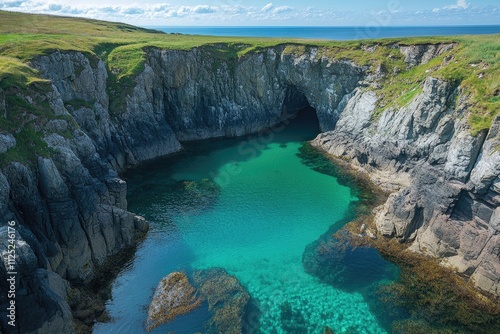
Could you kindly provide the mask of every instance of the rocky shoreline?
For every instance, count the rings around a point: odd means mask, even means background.
[[[489,132],[473,137],[467,125],[467,101],[448,83],[429,77],[424,83],[423,92],[412,101],[408,107],[383,112],[376,120],[372,121],[376,101],[371,92],[357,91],[351,103],[344,109],[334,131],[321,134],[313,141],[314,145],[366,172],[374,183],[392,192],[385,204],[377,214],[375,220],[378,231],[387,236],[393,236],[405,242],[411,242],[413,250],[442,259],[449,265],[471,278],[479,288],[494,295],[498,295],[500,266],[497,249],[499,243],[496,217],[499,195],[496,185],[499,181],[497,172],[500,156],[493,148],[498,146],[498,126],[500,118],[496,118]],[[451,105],[450,98],[457,103]],[[452,117],[451,113],[461,115]]]
[[[186,51],[147,48],[144,70],[134,78],[132,87],[120,93],[125,97],[117,110],[117,100],[111,99],[110,74],[103,60],[89,54],[57,51],[34,58],[31,64],[50,85],[39,90],[20,91],[13,87],[9,92],[23,101],[47,108],[54,119],[40,125],[50,153],[37,159],[35,164],[11,162],[2,167],[0,174],[0,222],[17,221],[16,237],[19,297],[18,328],[19,333],[74,333],[68,286],[88,285],[107,258],[135,244],[134,234],[147,231],[147,222],[127,210],[126,184],[118,174],[142,162],[180,151],[182,141],[237,136],[253,133],[278,123],[282,117],[308,105],[315,109],[323,132],[313,143],[329,153],[367,171],[375,183],[393,192],[376,218],[378,231],[413,244],[412,249],[444,259],[473,280],[478,287],[494,295],[500,295],[500,262],[498,258],[500,203],[500,153],[497,149],[500,118],[495,119],[490,131],[473,136],[467,123],[469,99],[452,83],[428,77],[423,84],[421,93],[402,108],[388,108],[376,115],[377,95],[369,88],[384,76],[393,75],[382,70],[372,73],[368,66],[360,66],[347,59],[338,60],[319,53],[317,47],[308,47],[299,53],[289,52],[284,45],[250,53],[238,59],[222,60],[201,47]],[[451,44],[396,45],[390,46],[402,53],[409,67],[418,65],[454,48]],[[8,133],[1,137],[0,153],[16,145]],[[2,266],[0,272],[2,291],[6,291],[6,269]],[[0,94],[0,106],[6,113],[10,107],[4,94]],[[7,303],[7,296],[1,295],[0,305]]]
[[[315,170],[337,177],[339,181],[357,190],[356,195],[359,199],[353,206],[345,220],[345,226],[335,233],[328,232],[307,247],[303,256],[303,264],[306,271],[328,284],[344,290],[351,291],[353,287],[374,304],[372,311],[383,319],[387,318],[388,314],[378,314],[379,310],[376,303],[384,302],[384,312],[391,312],[392,322],[385,324],[395,333],[410,333],[421,330],[430,333],[452,332],[457,333],[492,333],[500,330],[500,317],[499,296],[478,289],[470,278],[443,264],[443,260],[414,250],[409,243],[383,234],[377,230],[376,218],[380,213],[390,193],[373,183],[371,175],[364,170],[329,154],[321,148],[307,145],[303,148],[307,160],[307,155],[323,154],[324,158],[311,164]],[[347,281],[345,277],[350,266],[356,266],[356,253],[378,252],[387,260],[398,266],[400,273],[374,272],[368,277],[361,277]],[[370,286],[371,282],[376,281],[377,275],[385,276],[389,283],[378,286]]]

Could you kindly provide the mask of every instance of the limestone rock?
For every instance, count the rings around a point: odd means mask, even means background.
[[[15,259],[16,283],[16,333],[32,333],[41,334],[49,332],[66,333],[73,333],[72,318],[71,311],[66,301],[69,284],[54,272],[39,267],[39,258],[42,259],[40,246],[33,243],[34,236],[22,226],[15,226],[15,239],[16,255]],[[11,276],[7,274],[11,270],[5,267],[5,260],[7,256],[7,226],[0,226],[0,252],[1,256],[0,271],[1,282],[0,287],[2,291],[8,291],[7,280]],[[7,319],[2,312],[0,328],[7,333],[12,332],[11,327],[6,324]]]
[[[500,118],[498,115],[493,123],[485,142],[482,147],[482,151],[475,166],[471,173],[470,178],[471,187],[472,185],[476,193],[485,194],[489,188],[493,186],[493,182],[500,174],[500,141],[499,137],[500,133]]]
[[[497,209],[500,204],[500,189],[497,185],[500,173],[500,160],[498,136],[500,125],[500,118],[495,119],[488,134],[482,133],[472,137],[468,124],[469,102],[459,91],[453,91],[449,83],[430,77],[422,85],[422,93],[405,107],[385,110],[376,120],[372,118],[376,97],[369,100],[363,97],[366,93],[358,89],[346,103],[334,130],[320,135],[314,140],[314,144],[368,172],[373,181],[392,193],[375,217],[377,228],[383,235],[397,237],[404,241],[414,241],[412,249],[438,257],[443,257],[461,272],[474,278],[480,288],[497,294],[500,288],[497,279],[499,261],[495,259],[493,248],[489,246],[498,228],[498,216]],[[413,46],[399,49],[407,54],[407,60],[414,65],[427,60],[427,55],[445,52],[437,46],[428,48]]]

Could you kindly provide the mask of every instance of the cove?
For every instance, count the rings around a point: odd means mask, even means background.
[[[127,174],[129,210],[150,220],[151,229],[146,240],[139,247],[135,257],[120,274],[113,285],[112,298],[106,305],[113,322],[95,324],[93,333],[142,333],[152,292],[161,278],[173,271],[191,272],[195,270],[219,267],[236,277],[248,291],[259,309],[258,316],[249,315],[248,326],[263,333],[323,333],[326,325],[336,333],[387,333],[387,326],[367,296],[366,290],[395,278],[396,268],[381,258],[375,250],[365,250],[345,259],[335,275],[345,284],[327,282],[306,272],[303,263],[304,251],[311,245],[320,242],[322,236],[333,233],[342,227],[358,199],[350,188],[339,183],[337,178],[314,170],[303,161],[298,153],[304,142],[313,139],[319,130],[313,110],[309,108],[300,113],[298,117],[278,131],[269,131],[250,137],[189,143],[182,154],[145,165]],[[155,329],[152,333],[187,333],[204,332],[204,324],[210,317],[207,306],[203,306],[193,312]],[[346,287],[345,281],[366,283]]]

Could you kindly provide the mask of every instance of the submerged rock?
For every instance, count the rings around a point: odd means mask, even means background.
[[[172,187],[172,193],[176,195],[177,202],[182,202],[184,206],[192,208],[194,210],[200,210],[213,204],[217,199],[220,193],[220,189],[214,180],[205,178],[200,180],[185,180],[175,183]]]
[[[386,279],[393,279],[395,275],[395,267],[385,260],[381,256],[375,248],[367,247],[357,247],[351,243],[349,236],[342,234],[338,238],[328,237],[320,238],[320,240],[307,246],[303,256],[303,266],[307,272],[316,276],[324,282],[343,290],[348,291],[357,291],[371,285]]]
[[[193,276],[195,284],[199,289],[200,294],[207,300],[209,308],[213,315],[208,324],[209,333],[229,333],[234,334],[250,332],[250,324],[245,321],[246,310],[249,305],[250,297],[248,293],[241,285],[235,277],[229,275],[225,270],[218,268],[196,271]]]
[[[323,334],[334,334],[333,330],[329,327],[327,325],[324,329]]]
[[[250,296],[235,277],[229,275],[224,269],[217,268],[195,271],[192,276],[193,286],[185,273],[174,272],[162,279],[156,289],[148,311],[148,318],[146,322],[146,330],[150,331],[158,326],[173,320],[178,316],[189,313],[197,308],[206,300],[208,304],[208,308],[212,315],[206,324],[208,333],[227,333],[236,334],[249,332],[254,326],[246,320],[247,310],[250,305]]]
[[[156,289],[148,311],[148,318],[146,322],[146,330],[149,331],[162,324],[171,321],[179,315],[187,314],[201,305],[202,299],[197,296],[195,289],[190,283],[186,275],[178,272],[173,272],[161,280]]]

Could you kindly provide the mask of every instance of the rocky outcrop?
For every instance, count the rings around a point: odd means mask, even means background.
[[[12,134],[8,134],[6,135],[0,134],[0,154],[4,153],[9,149],[15,146],[16,145],[16,141],[13,135]]]
[[[414,66],[424,64],[428,62],[435,57],[440,55],[456,46],[456,43],[439,43],[437,44],[429,44],[407,45],[401,45],[397,46],[401,52],[405,57],[404,61],[410,65],[410,66]]]
[[[320,135],[315,139],[314,144],[366,171],[374,182],[392,193],[383,207],[378,208],[375,220],[380,233],[413,242],[412,249],[441,258],[464,274],[469,275],[481,289],[499,295],[500,262],[498,256],[498,234],[495,215],[498,195],[496,186],[500,163],[496,149],[499,120],[495,121],[485,141],[485,132],[473,137],[467,123],[469,108],[467,98],[449,83],[430,77],[423,83],[423,92],[405,107],[385,110],[380,116],[374,119],[374,115],[377,98],[374,92],[357,89],[344,108],[334,130]]]
[[[236,278],[230,275],[224,270],[220,268],[213,268],[209,269],[196,271],[193,275],[194,281],[199,290],[200,294],[207,300],[209,310],[213,314],[207,325],[208,333],[232,333],[236,334],[243,333],[251,333],[252,329],[250,323],[246,318],[246,313],[247,309],[250,305],[250,296],[247,291],[243,288]]]
[[[321,127],[326,130],[332,128],[338,117],[337,107],[343,97],[354,89],[363,75],[363,69],[347,61],[330,60],[316,55],[317,50],[312,49],[305,54],[297,55],[284,53],[284,46],[268,49],[259,53],[253,53],[243,58],[224,61],[212,56],[209,51],[196,48],[190,51],[149,50],[145,71],[138,77],[139,83],[144,82],[142,78],[150,73],[159,74],[152,79],[156,84],[158,92],[155,96],[158,108],[164,111],[167,121],[180,141],[226,136],[238,136],[253,133],[278,123],[288,114],[295,112],[307,103],[316,108]]]
[[[317,138],[315,144],[370,172],[375,182],[394,192],[376,219],[381,232],[407,240],[415,240],[415,249],[450,259],[451,263],[473,277],[481,288],[498,294],[498,221],[497,198],[499,186],[497,146],[494,127],[483,145],[486,135],[471,136],[467,126],[468,102],[451,84],[432,78],[425,80],[422,94],[405,107],[386,111],[378,118],[373,117],[378,96],[364,86],[378,77],[368,73],[369,69],[345,59],[333,59],[323,55],[318,47],[307,47],[298,53],[283,46],[272,47],[237,58],[227,57],[224,52],[225,45],[214,45],[185,51],[148,48],[143,71],[133,79],[133,85],[121,87],[109,73],[104,62],[94,55],[58,51],[35,58],[31,63],[43,78],[50,80],[50,87],[37,91],[13,92],[28,103],[43,105],[48,121],[37,125],[42,131],[50,152],[31,164],[16,162],[6,163],[0,172],[0,224],[4,227],[9,220],[17,221],[19,240],[31,250],[18,254],[17,263],[30,262],[20,272],[18,286],[24,289],[18,300],[18,309],[29,309],[40,317],[18,317],[19,324],[33,333],[72,331],[69,321],[67,284],[78,286],[90,283],[106,258],[133,244],[136,236],[148,229],[144,220],[127,211],[126,183],[118,177],[120,172],[141,162],[179,151],[182,141],[249,134],[276,124],[306,105],[314,106],[324,134]],[[411,67],[422,63],[452,47],[448,45],[398,46]],[[0,138],[0,153],[18,146],[11,133],[1,133]],[[0,113],[5,115],[9,108],[4,91],[0,90]],[[1,313],[8,300],[2,295],[0,299]],[[5,271],[0,271],[0,280],[5,281]],[[4,321],[1,330],[9,330]],[[31,296],[39,296],[34,304]],[[39,118],[34,113],[29,120]]]
[[[50,55],[39,57],[33,62],[33,66],[41,72],[46,78],[51,80],[55,94],[54,99],[51,104],[56,113],[70,114],[78,124],[81,129],[90,140],[101,160],[105,161],[115,170],[121,170],[135,164],[180,150],[180,145],[165,118],[162,102],[159,98],[162,94],[156,78],[161,72],[154,73],[153,68],[147,67],[136,79],[136,85],[127,97],[122,110],[110,116],[110,99],[108,95],[108,74],[105,64],[100,60],[78,53],[64,53],[56,52]]]
[[[179,315],[186,314],[197,308],[206,300],[211,317],[204,325],[207,333],[250,333],[252,329],[246,318],[246,313],[250,304],[250,296],[235,277],[228,274],[223,268],[210,268],[202,270],[196,270],[192,275],[193,285],[184,273],[172,272],[160,281],[155,291],[150,305],[146,322],[146,330],[149,331],[163,324],[173,320]]]
[[[175,319],[178,315],[186,314],[199,307],[202,303],[202,299],[196,296],[196,292],[194,288],[190,283],[186,275],[178,272],[173,272],[160,281],[154,293],[148,312],[148,318],[146,322],[146,330],[150,331],[160,325]]]
[[[15,269],[15,275],[7,274],[7,268],[0,265],[0,276],[4,278],[0,283],[1,291],[0,300],[7,300],[7,293],[12,290],[16,294],[15,319],[6,317],[10,313],[7,309],[9,305],[2,303],[2,309],[0,313],[4,321],[15,321],[16,326],[10,328],[4,325],[4,333],[46,333],[54,331],[61,333],[68,333],[73,332],[71,311],[65,299],[69,290],[69,284],[58,275],[50,270],[39,268],[39,258],[41,249],[32,248],[35,237],[29,230],[19,225],[16,229],[15,247],[17,254],[14,265]],[[8,254],[3,248],[9,244],[7,226],[1,226],[0,231],[0,243],[2,247],[2,262],[8,259]],[[5,279],[15,276],[15,289],[10,289],[10,282]],[[29,321],[37,318],[46,320],[42,322]]]

